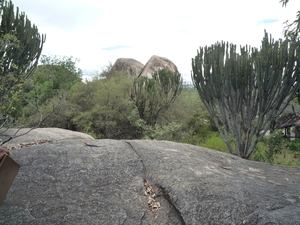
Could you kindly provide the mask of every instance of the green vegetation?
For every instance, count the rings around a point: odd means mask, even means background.
[[[296,15],[296,19],[292,22],[286,21],[285,24],[286,24],[284,32],[285,37],[291,40],[295,40],[294,41],[298,39],[299,41],[300,35],[299,37],[300,29],[300,11],[298,11]],[[286,6],[289,1],[290,0],[281,0],[282,6],[286,7]]]
[[[148,124],[140,116],[132,94],[135,78],[130,75],[123,74],[119,76],[110,76],[106,78],[99,76],[90,81],[83,82],[79,80],[73,84],[66,95],[66,100],[61,112],[60,116],[55,116],[56,110],[49,119],[53,125],[45,123],[41,126],[52,126],[75,130],[87,133],[96,138],[131,139],[145,139],[168,140],[193,144],[225,152],[230,152],[226,144],[222,139],[217,129],[214,125],[208,112],[199,98],[197,90],[189,85],[183,84],[181,92],[168,108],[160,113],[154,126]],[[288,147],[287,142],[292,146],[292,142],[288,142],[279,131],[271,135],[265,137],[257,144],[255,154],[249,159],[270,163],[274,163],[286,165],[299,165],[298,160],[297,152]],[[37,79],[33,75],[31,80]]]
[[[31,24],[31,22],[24,13],[20,13],[18,7],[14,13],[14,6],[11,1],[0,0],[1,23],[0,26],[0,127],[20,126],[18,119],[23,95],[22,91],[24,83],[27,79],[31,77],[37,65],[45,40],[45,36],[40,34],[36,26]]]
[[[85,131],[99,138],[112,138],[117,139],[136,138],[140,138],[141,134],[141,126],[143,126],[143,121],[138,120],[137,114],[138,116],[137,110],[133,102],[130,101],[131,89],[133,82],[133,77],[124,75],[120,77],[111,76],[110,78],[100,79],[95,79],[92,81],[84,83],[80,82],[76,83],[71,89],[69,98],[70,100],[71,106],[69,110],[69,114],[71,117],[72,126],[77,130],[81,131]]]
[[[32,76],[22,86],[22,94],[26,100],[18,102],[14,107],[19,107],[21,114],[18,119],[33,125],[39,120],[39,113],[46,114],[52,112],[39,126],[43,127],[58,127],[87,133],[96,138],[129,139],[146,139],[167,140],[188,143],[230,153],[226,144],[222,139],[209,114],[199,97],[197,89],[187,84],[182,84],[180,92],[173,101],[167,101],[163,98],[158,98],[153,103],[163,106],[156,118],[155,124],[149,124],[141,117],[133,94],[136,78],[131,75],[109,76],[105,79],[101,74],[90,81],[82,82],[80,70],[75,67],[75,60],[69,57],[61,58],[43,56],[40,64]],[[287,142],[280,142],[282,137],[281,133],[275,132],[276,136],[272,138],[265,138],[257,144],[255,154],[249,159],[272,163],[291,165],[299,165],[298,161],[297,143]],[[290,143],[290,147],[286,144]]]
[[[182,84],[182,79],[180,73],[172,73],[171,71],[164,69],[158,71],[153,74],[153,78],[140,77],[135,78],[133,88],[132,94],[132,98],[138,110],[140,118],[144,120],[147,125],[155,126],[159,117],[163,112],[167,111],[170,106],[176,99],[181,92],[183,87]]]
[[[271,125],[290,101],[294,98],[299,86],[295,85],[300,76],[300,47],[296,42],[284,41],[274,41],[266,32],[260,49],[247,47],[249,46],[241,47],[238,52],[236,45],[222,42],[219,42],[209,47],[200,48],[197,55],[192,61],[192,80],[199,93],[200,97],[211,116],[221,136],[227,145],[231,153],[244,158],[249,158],[254,151],[257,143],[262,140],[265,134],[271,127]]]
[[[72,117],[72,125],[76,130],[88,132],[98,138],[105,138],[128,139],[147,137],[153,139],[163,139],[167,136],[170,137],[176,135],[175,133],[180,129],[181,125],[168,119],[166,115],[168,110],[172,105],[178,96],[182,88],[182,81],[180,75],[170,73],[170,71],[161,70],[152,78],[134,78],[133,76],[124,74],[119,76],[108,75],[108,71],[105,71],[105,79],[101,75],[86,83],[78,82],[71,88],[69,97],[71,106],[68,114]]]
[[[295,100],[299,93],[300,53],[299,40],[297,41],[299,25],[286,32],[287,39],[283,41],[275,41],[265,33],[261,49],[242,47],[238,51],[235,45],[222,42],[208,47],[201,48],[192,63],[192,77],[195,88],[188,84],[183,83],[181,75],[164,69],[154,73],[152,78],[134,77],[124,72],[111,72],[112,64],[108,65],[104,70],[90,81],[81,81],[82,71],[75,66],[77,61],[71,57],[62,58],[45,56],[40,57],[45,37],[39,34],[36,26],[32,25],[23,12],[14,14],[14,7],[11,2],[0,0],[1,15],[0,52],[0,126],[5,127],[25,125],[32,127],[58,127],[87,133],[96,138],[127,139],[146,139],[167,140],[188,143],[235,154],[241,157],[264,162],[296,166],[300,166],[300,140],[291,140],[283,136],[280,130],[267,135],[266,132],[292,98],[295,106]],[[284,6],[289,0],[282,0]]]
[[[273,164],[277,164],[289,166],[300,166],[300,158],[298,154],[299,153],[300,141],[299,139],[292,140],[282,135],[281,131],[277,131],[264,137],[262,141],[257,144],[255,153],[249,158],[252,160],[259,161]]]
[[[197,89],[188,84],[181,83],[179,78],[178,92],[169,92],[164,99],[158,92],[164,89],[159,86],[159,80],[149,79],[158,90],[149,89],[159,96],[151,103],[161,107],[154,123],[148,123],[140,114],[134,93],[138,79],[131,75],[121,74],[119,76],[109,75],[109,70],[104,71],[107,77],[99,75],[90,81],[81,82],[81,71],[75,67],[76,59],[68,57],[60,58],[42,56],[41,61],[35,72],[22,86],[23,100],[14,105],[19,108],[21,113],[18,118],[32,125],[36,124],[40,114],[49,115],[39,126],[43,127],[58,127],[87,133],[96,138],[129,139],[145,139],[168,140],[192,144],[230,153],[228,147],[221,137],[210,115],[199,97]],[[275,134],[279,135],[268,141],[264,139],[256,145],[256,152],[250,159],[273,163],[297,165],[297,151],[292,151],[292,147],[288,148],[286,144],[279,144],[281,133]],[[170,76],[170,72],[162,71],[161,76]],[[173,82],[170,78],[163,87],[165,87]],[[144,98],[148,90],[143,90]],[[150,109],[145,106],[145,112]],[[287,150],[278,151],[282,148]],[[274,147],[270,147],[273,142]]]
[[[77,60],[70,57],[65,57],[61,58],[57,57],[51,57],[42,55],[40,63],[33,75],[23,85],[23,100],[19,109],[19,119],[23,124],[27,124],[29,126],[33,126],[38,123],[40,126],[49,127],[53,126],[56,127],[61,127],[70,128],[67,113],[68,115],[68,108],[70,105],[67,100],[70,89],[76,83],[81,80],[82,73],[80,69],[76,68],[75,64]],[[50,117],[46,120],[40,116]]]

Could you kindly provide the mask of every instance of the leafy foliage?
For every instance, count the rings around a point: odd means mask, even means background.
[[[265,137],[264,141],[267,146],[267,148],[265,152],[267,161],[271,163],[274,161],[274,157],[279,154],[286,148],[288,141],[282,134],[283,133],[279,130],[277,130],[277,131],[273,133],[266,137]]]
[[[298,155],[299,151],[299,140],[296,139],[291,141],[289,137],[284,136],[280,130],[278,130],[275,132],[265,136],[262,141],[257,144],[256,148],[256,152],[249,158],[252,160],[274,164],[277,164],[289,166],[300,166],[300,155]]]
[[[27,124],[32,126],[34,124],[41,118],[37,115],[48,115],[48,119],[41,124],[41,126],[52,126],[64,128],[71,128],[70,122],[67,113],[68,108],[70,105],[66,100],[68,96],[68,93],[71,88],[76,82],[81,81],[81,71],[75,67],[76,60],[71,57],[62,57],[64,58],[45,56],[41,56],[41,65],[39,65],[33,75],[24,83],[23,87],[22,110],[18,110],[23,114],[19,115],[23,118],[23,122],[27,121]]]
[[[153,127],[154,126],[146,126],[145,125],[143,138],[154,140],[152,139],[159,140],[177,140],[179,136],[180,138],[181,132],[181,125],[177,123],[173,122],[163,126],[157,124]]]
[[[299,139],[295,139],[297,140],[290,141],[287,146],[288,146],[288,147],[292,152],[294,157],[300,157],[300,141]]]
[[[133,122],[136,118],[135,109],[135,105],[130,100],[130,95],[133,81],[133,77],[127,76],[115,77],[113,76],[107,79],[96,79],[90,82],[85,83],[79,82],[71,88],[70,100],[74,106],[71,113],[74,116],[72,120],[77,130],[82,131],[86,129],[86,124],[89,124],[89,132],[94,133],[97,138],[111,138],[115,139],[136,138],[140,138],[140,128]]]
[[[26,90],[28,91],[35,92],[39,97],[41,102],[53,97],[53,96],[57,95],[60,90],[68,90],[77,82],[81,80],[82,73],[80,69],[77,69],[75,64],[77,60],[71,57],[67,57],[59,58],[55,56],[53,57],[43,55],[41,58],[41,65],[37,67],[36,71],[31,78],[26,84]]]
[[[286,24],[284,32],[285,37],[289,39],[294,41],[298,39],[299,41],[300,25],[300,11],[298,11],[296,15],[296,19],[292,22],[286,21],[285,24]],[[281,0],[282,6],[286,7],[286,6],[289,1],[290,0]]]
[[[169,137],[176,137],[177,132],[181,129],[181,124],[171,123],[173,121],[157,124],[158,121],[162,122],[164,114],[176,99],[181,91],[182,85],[180,74],[175,75],[168,71],[163,70],[154,75],[154,79],[142,78],[135,78],[131,75],[121,74],[112,74],[107,68],[103,71],[104,75],[99,75],[92,80],[85,83],[79,82],[72,87],[70,98],[71,104],[74,106],[70,112],[75,129],[88,132],[99,138],[129,139],[133,139],[145,137],[153,139],[159,139]],[[139,107],[145,103],[143,110],[148,117],[143,116]]]

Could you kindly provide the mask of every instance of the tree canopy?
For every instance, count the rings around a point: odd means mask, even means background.
[[[18,115],[23,122],[22,124],[26,121],[26,126],[34,126],[39,123],[40,120],[51,113],[46,122],[44,118],[41,126],[47,126],[64,127],[67,122],[66,115],[64,115],[68,107],[66,100],[68,97],[69,91],[74,84],[81,81],[82,71],[75,66],[77,60],[70,57],[60,57],[54,56],[52,57],[43,55],[40,61],[40,65],[38,65],[32,76],[24,82],[22,90],[22,97],[20,103],[15,105],[19,107]]]

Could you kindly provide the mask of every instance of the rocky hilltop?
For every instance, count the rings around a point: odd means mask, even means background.
[[[138,61],[134,59],[128,58],[121,58],[117,59],[112,68],[112,71],[119,72],[125,72],[126,74],[130,74],[134,76],[145,76],[149,78],[151,78],[155,72],[161,69],[167,69],[173,72],[178,72],[177,66],[170,60],[166,58],[154,55],[147,61],[146,65],[144,65]]]
[[[148,61],[139,75],[140,76],[147,76],[145,77],[151,78],[153,74],[157,71],[161,69],[167,69],[171,71],[172,72],[178,72],[177,67],[172,61],[166,58],[154,55]]]
[[[47,130],[38,129],[10,142],[10,147],[20,146],[11,152],[12,157],[22,165],[4,202],[0,207],[0,224],[123,224],[133,225],[138,224],[243,224],[300,224],[300,168],[276,166],[245,160],[232,155],[196,146],[166,141],[134,140],[96,140],[85,134],[80,135],[69,131],[48,128]],[[40,141],[46,137],[48,141]]]
[[[126,72],[126,74],[129,74],[134,76],[138,76],[141,72],[144,66],[142,63],[134,59],[128,58],[120,58],[118,59],[117,59],[112,68],[112,71],[115,72]]]

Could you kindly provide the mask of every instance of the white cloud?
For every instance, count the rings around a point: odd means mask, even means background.
[[[171,1],[151,0],[112,0],[108,1],[100,0],[26,0],[13,0],[13,3],[28,15],[29,19],[37,25],[41,33],[47,33],[47,39],[44,47],[43,54],[61,55],[72,56],[80,59],[79,67],[91,73],[99,70],[109,62],[113,63],[118,57],[133,58],[145,64],[152,55],[158,55],[169,58],[175,63],[186,80],[190,80],[191,58],[195,56],[199,47],[212,44],[222,40],[231,42],[240,45],[250,44],[252,46],[259,46],[265,29],[277,39],[282,37],[283,21],[295,19],[296,12],[300,7],[296,0],[289,2],[286,8],[282,7],[279,1],[269,0],[212,0],[208,1],[200,0],[175,0]],[[127,48],[106,49],[118,46],[127,46]]]

